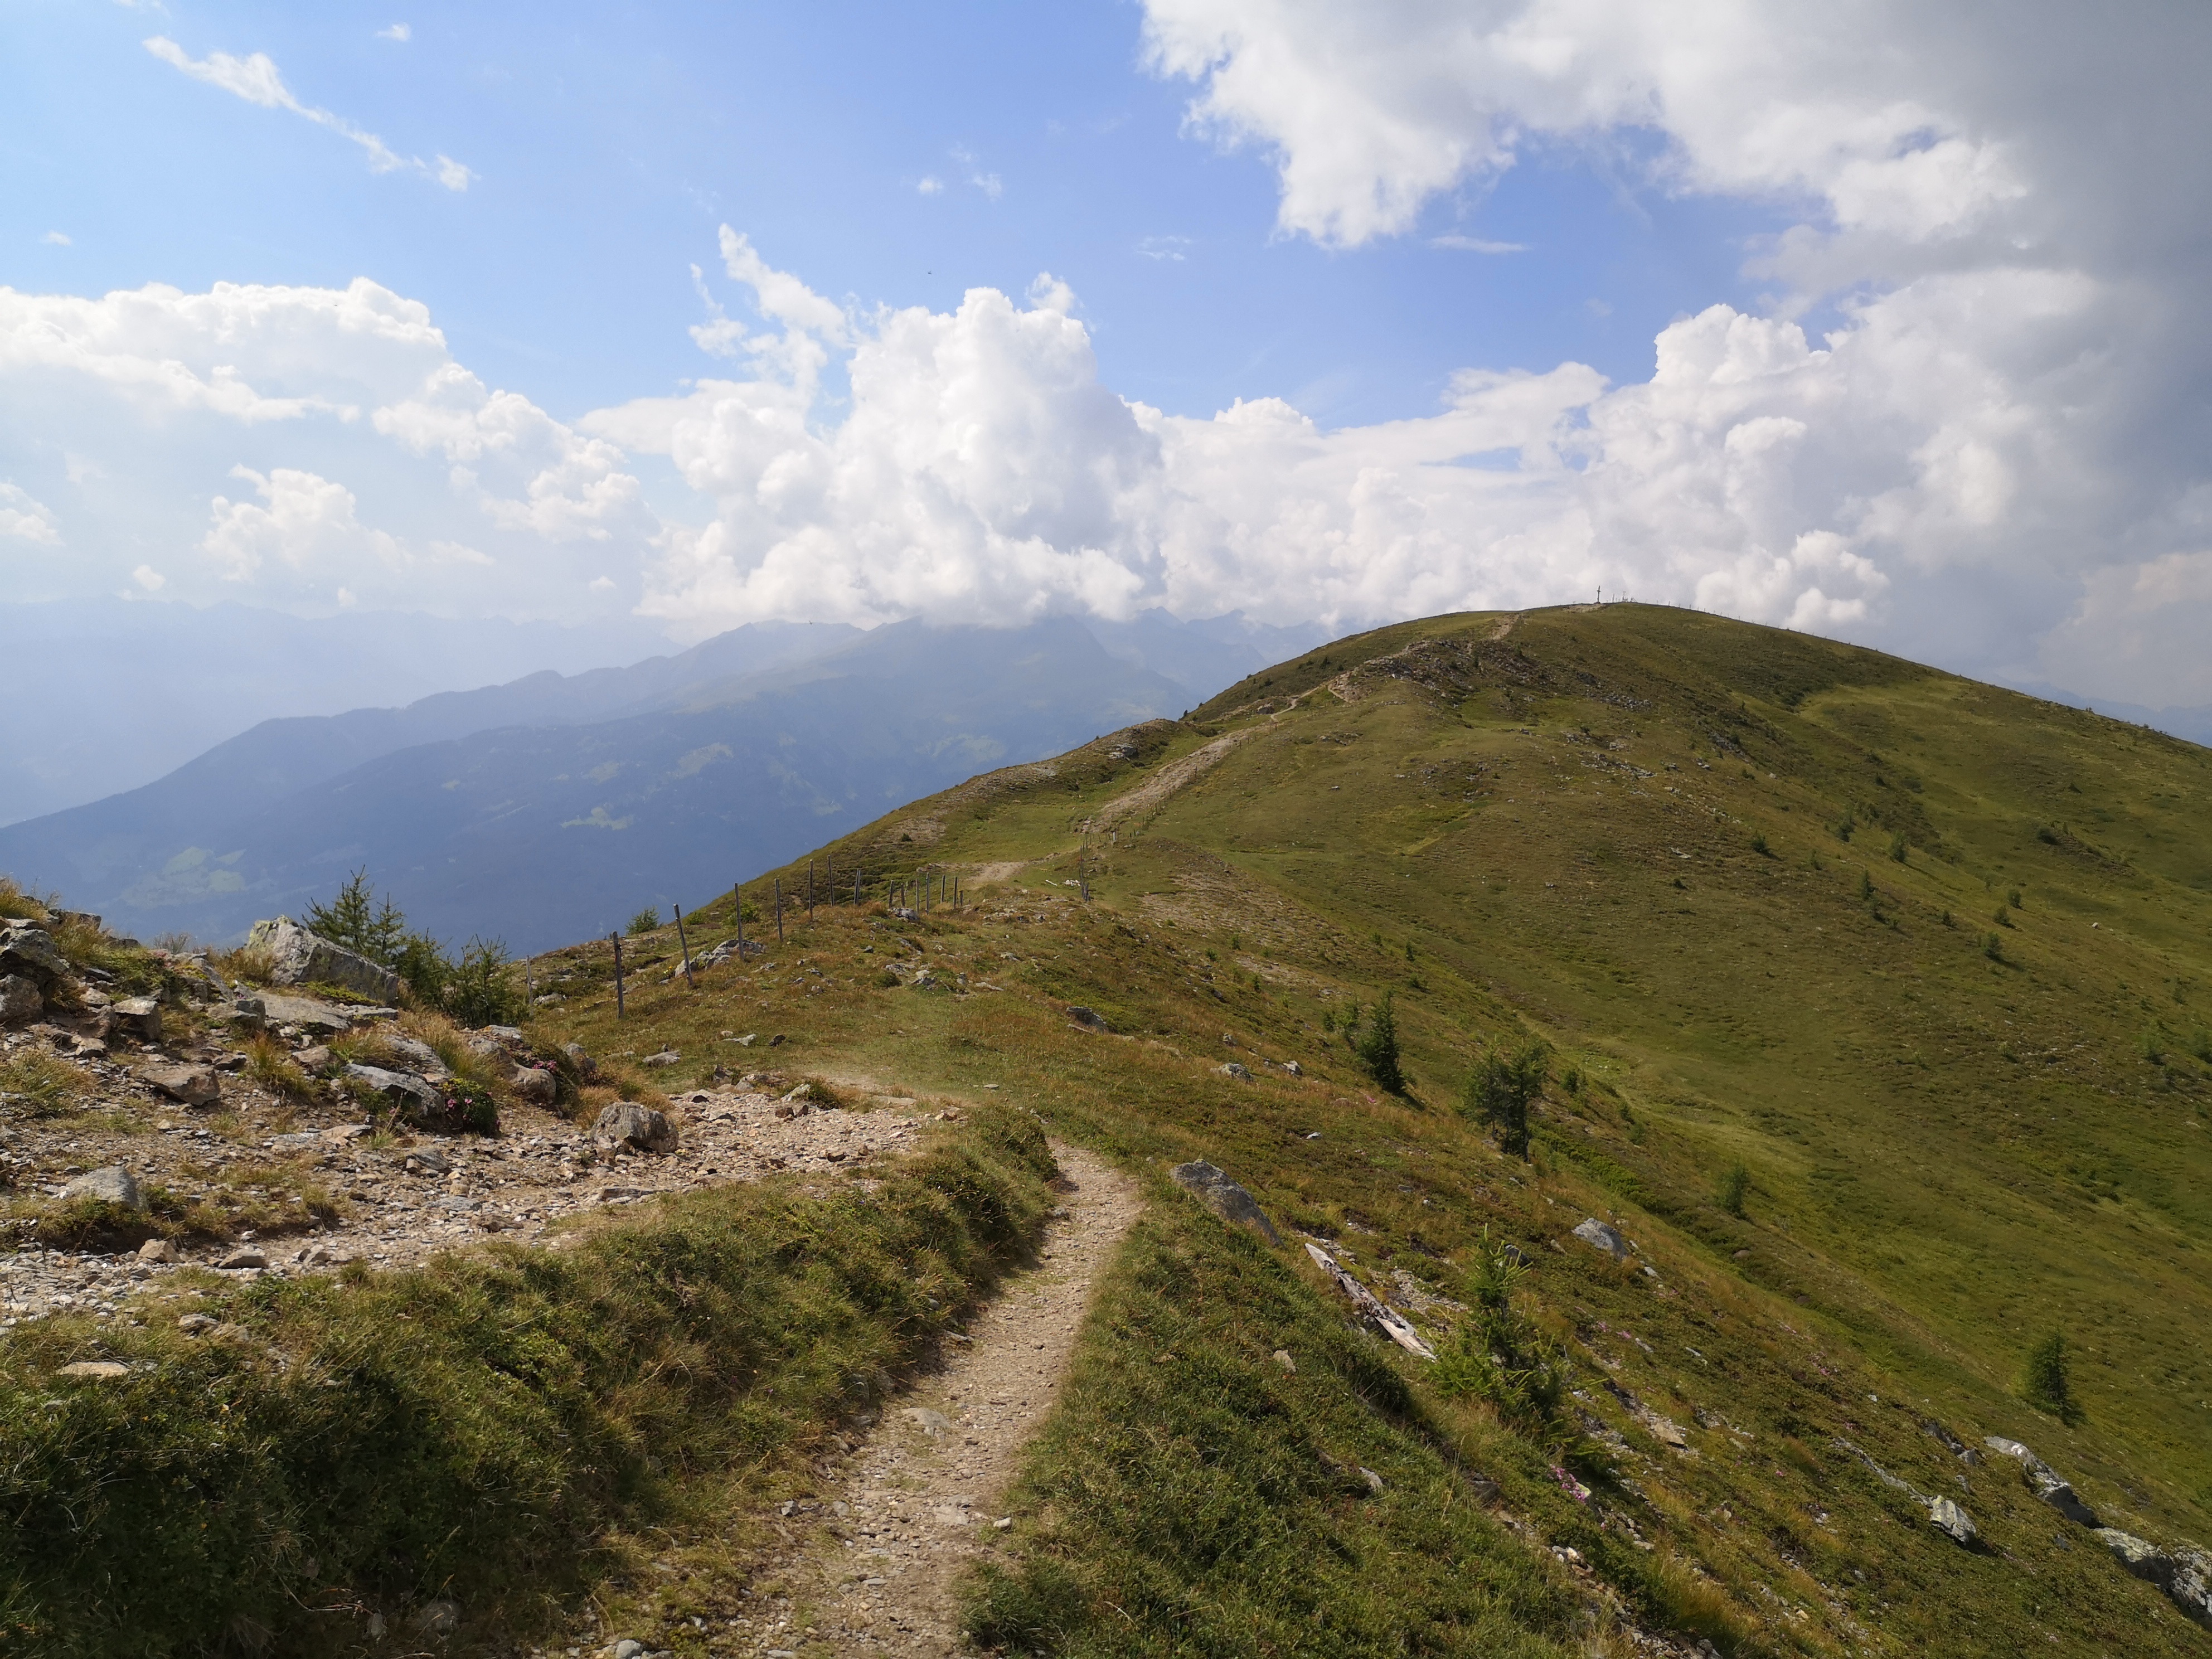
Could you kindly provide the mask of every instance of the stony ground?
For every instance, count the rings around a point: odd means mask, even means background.
[[[0,1112],[0,1164],[19,1231],[65,1197],[75,1177],[119,1165],[139,1182],[240,1221],[220,1236],[182,1240],[155,1251],[48,1249],[27,1237],[0,1260],[0,1328],[68,1309],[106,1318],[143,1316],[129,1304],[172,1274],[209,1269],[239,1277],[330,1272],[355,1259],[379,1267],[401,1267],[497,1235],[534,1243],[568,1216],[663,1193],[757,1178],[780,1170],[831,1171],[913,1145],[920,1116],[913,1100],[875,1097],[869,1110],[825,1109],[781,1098],[793,1080],[775,1073],[750,1075],[728,1091],[687,1092],[670,1104],[678,1139],[672,1152],[649,1152],[594,1139],[590,1126],[525,1103],[508,1103],[497,1135],[371,1133],[356,1103],[336,1094],[303,1102],[274,1094],[223,1066],[235,1053],[218,1037],[181,1045],[107,1043],[89,1052],[76,1033],[45,1024],[0,1038],[0,1055],[40,1054],[70,1060],[94,1086],[73,1110],[46,1118]],[[170,1099],[145,1080],[147,1072],[175,1063],[204,1065],[220,1078],[220,1097],[195,1109]],[[328,1032],[295,1030],[293,1045],[307,1051]]]
[[[1027,1441],[1055,1402],[1077,1334],[1102,1272],[1141,1206],[1134,1184],[1088,1152],[1057,1146],[1063,1196],[1035,1268],[1010,1281],[949,1352],[944,1369],[901,1397],[843,1462],[825,1466],[823,1498],[807,1516],[818,1525],[757,1580],[769,1596],[788,1598],[778,1622],[756,1634],[766,1655],[954,1654],[960,1647],[951,1583],[969,1559],[996,1549],[1003,1533],[995,1501],[1011,1483]]]

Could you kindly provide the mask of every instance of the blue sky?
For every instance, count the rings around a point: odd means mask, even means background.
[[[682,641],[749,620],[1221,613],[1346,626],[1450,608],[1555,603],[1604,589],[1865,641],[1972,672],[2154,706],[2211,704],[2212,331],[2201,321],[2212,135],[2194,68],[2212,57],[2212,12],[2174,3],[2106,19],[2048,0],[2006,12],[1792,0],[1157,0],[1055,6],[380,9],[18,0],[0,34],[0,601],[92,596],[655,627]]]
[[[1431,413],[1452,369],[1468,364],[1542,368],[1575,358],[1619,380],[1649,375],[1655,333],[1676,314],[1754,293],[1737,275],[1746,238],[1787,222],[1768,205],[1668,194],[1599,155],[1566,147],[1431,205],[1419,234],[1343,251],[1277,233],[1274,171],[1255,149],[1231,151],[1182,131],[1191,88],[1143,70],[1139,9],[1127,4],[692,8],[483,7],[422,16],[351,7],[124,6],[84,0],[9,9],[0,118],[9,173],[0,279],[21,289],[93,292],[158,281],[194,289],[218,280],[340,286],[360,274],[429,304],[462,362],[564,416],[677,382],[703,367],[685,329],[701,315],[689,267],[713,265],[716,226],[726,221],[820,292],[862,303],[949,308],[972,285],[1016,291],[1048,270],[1075,289],[1109,385],[1175,414],[1208,415],[1240,397],[1282,396],[1330,425]],[[191,55],[268,53],[300,101],[336,112],[405,155],[453,156],[477,175],[459,194],[412,173],[374,173],[349,141],[184,76],[140,45],[160,34]],[[1432,245],[1447,235],[1527,248],[1504,255]]]

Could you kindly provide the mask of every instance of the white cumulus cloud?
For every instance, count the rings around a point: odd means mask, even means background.
[[[1324,0],[1146,0],[1146,58],[1156,74],[1190,82],[1193,132],[1264,157],[1277,176],[1279,229],[1341,248],[1416,233],[1540,148],[1588,149],[1646,189],[1762,203],[1788,228],[1753,246],[1746,274],[1774,288],[1763,315],[1718,307],[1662,333],[1654,378],[1591,403],[1581,500],[1593,562],[1614,564],[1642,592],[1863,637],[1983,672],[2049,676],[2103,696],[2155,703],[2205,695],[2194,670],[2131,618],[2158,609],[2212,627],[2212,600],[2172,572],[2202,550],[2212,427],[2198,391],[2212,371],[2212,334],[2199,319],[2210,261],[2194,228],[2212,208],[2212,110],[2198,94],[2197,67],[2212,52],[2212,13],[2169,6],[2112,21],[2049,0],[1995,14],[1885,1],[1841,9],[1802,0],[1384,0],[1349,9]],[[1810,340],[1786,322],[1825,306],[1843,319]],[[1468,236],[1430,234],[1432,246],[1504,252]]]
[[[52,511],[22,488],[10,482],[0,482],[0,536],[58,548],[63,544],[58,525]]]

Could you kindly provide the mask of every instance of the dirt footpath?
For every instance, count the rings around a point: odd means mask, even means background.
[[[1024,1445],[1057,1400],[1078,1330],[1112,1251],[1141,1209],[1135,1184],[1083,1150],[1055,1146],[1064,1178],[1061,1215],[1050,1224],[1037,1268],[1014,1278],[969,1329],[969,1342],[949,1344],[948,1365],[898,1401],[835,1473],[829,1532],[770,1567],[760,1582],[789,1595],[794,1610],[787,1627],[762,1637],[768,1653],[951,1655],[960,1650],[951,1587],[965,1563],[994,1549],[1001,1535],[1000,1499],[1015,1475]]]

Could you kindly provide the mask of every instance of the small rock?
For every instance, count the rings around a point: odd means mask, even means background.
[[[2073,1488],[2023,1443],[2001,1436],[1986,1437],[1985,1444],[1990,1449],[2021,1462],[2027,1481],[2038,1498],[2077,1524],[2094,1529],[2100,1526],[2100,1519]]]
[[[352,1030],[355,1017],[330,1004],[311,998],[270,995],[259,999],[266,1024],[335,1035]],[[355,1012],[366,1018],[372,1012],[391,1012],[358,1009]]]
[[[188,1334],[198,1335],[211,1332],[217,1328],[220,1322],[213,1316],[202,1313],[187,1313],[178,1319],[178,1328]]]
[[[1285,1374],[1295,1375],[1296,1366],[1292,1357],[1287,1350],[1279,1349],[1273,1353],[1273,1359]]]
[[[1170,1176],[1231,1224],[1254,1226],[1272,1243],[1280,1244],[1280,1236],[1249,1193],[1210,1162],[1200,1160],[1176,1166]]]
[[[1012,1516],[1002,1516],[994,1520],[993,1523],[994,1529],[1003,1531],[1010,1529],[1012,1524]]]
[[[160,1042],[162,1036],[162,1024],[160,1001],[154,997],[137,997],[115,1001],[111,1011],[116,1020],[129,1034],[143,1042]]]
[[[1384,1489],[1385,1484],[1379,1474],[1364,1466],[1358,1466],[1357,1471],[1373,1492],[1379,1495]]]
[[[1085,1006],[1070,1006],[1066,1012],[1071,1023],[1085,1029],[1098,1032],[1105,1032],[1109,1029],[1107,1021],[1092,1009]]]
[[[62,1366],[57,1375],[67,1377],[96,1380],[111,1380],[121,1378],[128,1375],[128,1366],[112,1361],[80,1361]]]
[[[27,976],[11,973],[0,976],[0,1024],[27,1023],[40,1018],[45,1012],[44,999],[38,984]]]
[[[69,976],[69,964],[46,930],[10,919],[0,930],[0,974],[27,977],[43,986],[50,986],[56,981]]]
[[[1624,1261],[1629,1253],[1628,1243],[1614,1228],[1596,1218],[1588,1218],[1571,1230],[1574,1236],[1595,1248],[1605,1251],[1617,1261]]]
[[[588,1081],[598,1077],[599,1069],[595,1060],[580,1044],[570,1042],[563,1045],[562,1051],[569,1060],[579,1075]]]
[[[643,1643],[629,1638],[623,1638],[614,1643],[610,1659],[640,1659],[647,1651]]]
[[[954,1425],[943,1414],[929,1408],[910,1407],[902,1409],[900,1415],[907,1419],[925,1434],[934,1439],[951,1431]]]
[[[268,1267],[267,1259],[264,1252],[257,1249],[247,1247],[232,1251],[216,1264],[219,1268],[228,1270],[261,1269]]]
[[[644,1057],[640,1063],[647,1067],[659,1068],[672,1066],[680,1062],[682,1057],[679,1052],[669,1048]]]
[[[1250,1081],[1251,1074],[1250,1070],[1240,1063],[1232,1061],[1225,1063],[1218,1068],[1219,1074],[1236,1079]]]
[[[1934,1527],[1962,1546],[1972,1547],[1976,1543],[1978,1535],[1974,1524],[1966,1513],[1954,1501],[1947,1498],[1937,1497],[1929,1500],[1929,1521]]]
[[[432,1147],[422,1147],[410,1151],[403,1160],[403,1168],[410,1174],[442,1176],[450,1173],[456,1166],[453,1158]]]
[[[135,1176],[125,1165],[115,1164],[92,1170],[70,1182],[63,1192],[64,1200],[91,1199],[142,1212],[145,1207],[145,1200]]]
[[[218,1103],[221,1089],[219,1075],[211,1066],[204,1065],[176,1064],[150,1067],[142,1074],[145,1081],[158,1091],[189,1107],[206,1107]]]
[[[617,1103],[606,1107],[599,1116],[592,1132],[595,1139],[617,1143],[627,1143],[647,1152],[673,1152],[678,1144],[678,1132],[664,1114],[631,1103]]]
[[[1294,1060],[1283,1062],[1282,1068],[1290,1075],[1295,1078],[1303,1078],[1303,1071],[1300,1063]]]
[[[173,1263],[178,1258],[174,1248],[167,1240],[155,1238],[145,1241],[137,1251],[138,1259],[143,1262],[155,1264]]]

